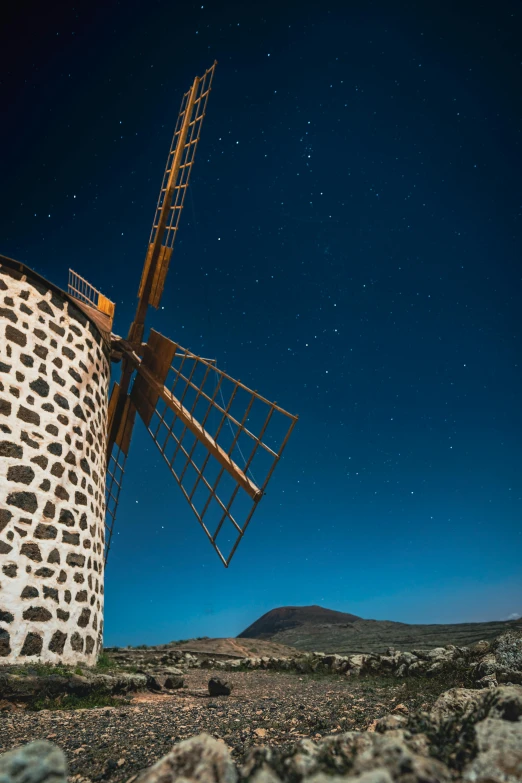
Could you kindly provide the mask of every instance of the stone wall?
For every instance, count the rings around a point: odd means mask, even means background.
[[[102,642],[104,547],[106,411],[110,365],[107,350],[98,329],[64,293],[25,268],[2,264],[0,259],[0,663],[40,661],[94,664]]]

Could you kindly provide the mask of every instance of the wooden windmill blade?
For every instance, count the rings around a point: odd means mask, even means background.
[[[129,395],[125,395],[123,402],[123,415],[121,416],[115,439],[107,459],[105,491],[106,508],[105,527],[105,550],[104,555],[106,563],[111,544],[127,458],[129,451],[133,428],[135,422],[136,410]],[[108,428],[116,414],[119,399],[122,395],[120,385],[115,383],[109,400],[108,413]]]
[[[135,319],[129,332],[129,342],[137,342],[142,339],[145,316],[149,304],[157,309],[160,302],[183,207],[190,176],[213,79],[216,63],[216,62],[200,77],[196,77],[190,90],[184,94],[168,156],[153,222],[138,294],[139,301]]]
[[[223,563],[227,567],[266,488],[273,471],[282,454],[297,418],[217,368],[213,361],[201,358],[152,330],[142,361],[131,349],[133,362],[138,372],[131,393],[131,400],[147,428],[194,513]]]
[[[201,77],[196,77],[190,89],[183,97],[174,134],[170,148],[157,204],[138,294],[138,303],[135,317],[129,329],[128,340],[136,348],[141,344],[148,304],[158,308],[161,298],[197,146],[216,64],[215,62]],[[110,546],[126,460],[135,416],[135,409],[130,407],[129,392],[135,367],[127,354],[123,352],[120,384],[114,389],[107,433],[107,472],[106,555]],[[121,341],[113,336],[112,346]]]

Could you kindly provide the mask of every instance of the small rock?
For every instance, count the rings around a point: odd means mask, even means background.
[[[380,733],[384,733],[387,731],[391,731],[405,727],[407,723],[407,720],[406,716],[398,714],[393,715],[389,713],[373,723],[376,723],[375,730]]]
[[[409,710],[407,706],[401,703],[397,705],[391,710],[392,714],[396,714],[398,713],[406,716],[409,714]]]
[[[219,695],[229,696],[233,688],[232,684],[220,678],[214,677],[209,680],[208,684],[208,688],[210,696],[221,696]]]

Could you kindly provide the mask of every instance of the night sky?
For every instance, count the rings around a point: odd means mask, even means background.
[[[136,426],[106,577],[106,644],[159,643],[182,637],[234,635],[275,606],[316,604],[369,618],[421,623],[499,620],[522,612],[521,215],[521,10],[518,2],[308,2],[118,2],[60,4],[20,3],[2,23],[0,53],[1,124],[0,250],[66,288],[69,265],[117,303],[115,331],[125,336],[136,305],[136,295],[164,165],[183,93],[217,58],[218,64],[160,311],[150,311],[148,324],[198,354],[217,358],[217,365],[301,417],[281,462],[228,571],[223,568],[140,421]]]

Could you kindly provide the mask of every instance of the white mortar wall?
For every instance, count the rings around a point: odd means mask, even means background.
[[[101,646],[103,625],[103,551],[104,541],[106,413],[110,362],[98,330],[64,295],[28,275],[29,279],[5,267],[0,267],[0,663],[37,661],[94,664]]]

